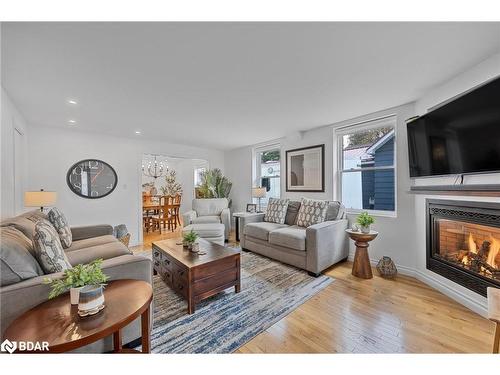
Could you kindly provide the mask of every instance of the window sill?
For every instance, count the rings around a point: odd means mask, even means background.
[[[367,212],[369,215],[377,217],[382,217],[397,218],[397,212],[395,211],[382,211],[378,210],[360,209],[356,209],[350,208],[352,209],[346,209],[347,216],[348,215],[358,215],[363,212]]]

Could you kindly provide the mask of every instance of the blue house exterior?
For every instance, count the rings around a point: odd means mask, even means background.
[[[395,182],[394,169],[380,170],[362,171],[363,209],[368,209],[390,211],[395,211],[395,196],[394,192]],[[362,161],[362,168],[371,167],[394,166],[394,130],[385,135],[367,149],[366,154],[369,156]]]

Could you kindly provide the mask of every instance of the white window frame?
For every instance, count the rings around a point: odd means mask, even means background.
[[[252,188],[261,186],[260,182],[261,178],[260,173],[260,164],[258,165],[257,155],[262,152],[274,150],[279,150],[280,156],[280,181],[279,198],[282,194],[282,175],[281,171],[282,161],[282,147],[281,143],[277,142],[273,142],[271,143],[262,144],[255,146],[252,150]],[[264,210],[268,205],[263,201],[261,208]],[[252,203],[257,204],[259,200],[256,198],[252,198]]]
[[[389,115],[352,124],[334,129],[334,144],[336,148],[335,154],[338,162],[334,164],[336,169],[334,174],[335,198],[342,202],[342,177],[344,173],[349,173],[376,170],[394,170],[394,211],[364,209],[350,208],[346,207],[347,214],[358,214],[365,211],[374,216],[393,217],[397,217],[398,202],[397,195],[398,191],[397,186],[397,143],[398,139],[397,118],[395,114]],[[343,136],[354,132],[376,128],[384,127],[391,126],[394,130],[395,139],[394,146],[394,161],[392,166],[357,168],[351,168],[347,170],[343,170]]]

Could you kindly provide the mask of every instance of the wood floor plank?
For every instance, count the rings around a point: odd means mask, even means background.
[[[288,315],[238,349],[235,353],[489,353],[493,342],[494,324],[432,288],[413,278],[400,275],[394,280],[389,280],[378,277],[374,269],[374,278],[369,280],[359,279],[351,275],[352,262],[345,262],[334,266],[323,272],[336,280],[332,284],[300,306]],[[134,252],[150,251],[152,241],[168,238],[174,238],[180,235],[180,228],[175,232],[154,233],[144,234],[144,245],[133,248]],[[233,232],[229,245],[237,246]]]

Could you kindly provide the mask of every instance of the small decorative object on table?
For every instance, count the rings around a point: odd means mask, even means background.
[[[387,256],[383,256],[379,261],[376,267],[380,275],[381,276],[385,278],[394,278],[397,274],[397,269],[395,265],[395,264],[391,258]]]
[[[99,286],[103,286],[109,277],[103,273],[101,267],[103,261],[102,259],[98,259],[88,264],[80,264],[72,268],[65,270],[61,279],[56,279],[46,278],[44,281],[45,284],[49,284],[51,288],[48,298],[52,299],[65,292],[70,289],[70,298],[71,304],[75,305],[79,304],[79,294],[83,287],[87,285]]]
[[[94,315],[101,311],[105,307],[104,302],[103,285],[87,285],[81,289],[79,295],[78,314],[82,317]]]
[[[183,246],[188,248],[190,250],[194,249],[193,248],[193,244],[195,243],[198,238],[198,234],[192,230],[191,231],[183,235]]]
[[[363,212],[357,217],[356,221],[359,226],[362,233],[370,233],[370,227],[375,221],[373,217],[371,216],[366,212]]]
[[[251,204],[247,204],[246,208],[246,212],[249,213],[253,213],[257,212],[257,204],[253,204],[253,203]]]
[[[358,232],[359,230],[359,228],[357,224],[353,223],[351,227],[351,230],[354,232]]]

